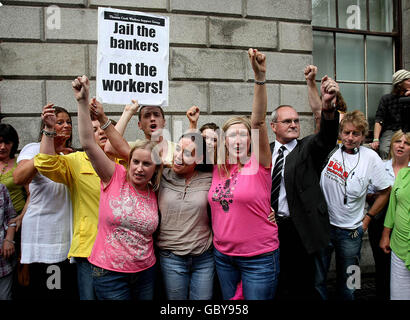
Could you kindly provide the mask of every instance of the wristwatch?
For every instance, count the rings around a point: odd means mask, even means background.
[[[373,215],[368,212],[367,211],[366,216],[368,216],[372,219],[376,216],[374,215]]]

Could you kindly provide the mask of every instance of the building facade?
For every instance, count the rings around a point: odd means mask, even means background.
[[[2,122],[10,123],[17,128],[21,139],[20,148],[38,137],[41,107],[50,101],[64,107],[74,114],[74,145],[79,146],[76,130],[76,106],[71,89],[71,81],[74,77],[85,74],[91,78],[91,93],[95,94],[97,36],[97,7],[103,6],[151,13],[170,17],[169,107],[165,108],[168,131],[171,139],[179,135],[188,126],[184,112],[192,105],[198,105],[201,110],[200,124],[211,121],[220,125],[233,114],[250,115],[253,88],[252,75],[246,52],[249,47],[257,48],[266,53],[268,61],[267,86],[270,111],[280,104],[292,104],[301,114],[302,137],[313,132],[313,122],[308,102],[303,70],[306,65],[314,63],[319,66],[319,75],[326,73],[342,81],[341,88],[349,106],[365,111],[371,123],[381,93],[389,90],[392,70],[404,67],[410,68],[410,51],[409,30],[410,0],[337,0],[207,0],[57,0],[1,1],[0,14],[0,115]],[[126,132],[127,140],[142,136],[137,127],[137,120],[133,119]],[[122,105],[106,105],[105,110],[113,119],[118,119],[123,109]],[[373,70],[368,61],[389,65],[381,70]],[[365,63],[361,50],[366,48],[371,56]],[[373,32],[374,16],[378,18],[378,32]],[[375,84],[367,78],[372,71],[377,77]],[[361,68],[365,70],[357,77],[355,71]],[[373,42],[376,49],[385,48],[376,52],[371,51]],[[352,57],[360,57],[349,65]]]
[[[349,109],[361,109],[372,123],[380,96],[391,89],[391,76],[394,71],[403,68],[410,69],[410,0],[163,0],[21,0],[8,1],[0,0],[0,114],[1,122],[12,124],[20,135],[20,147],[37,140],[40,124],[40,114],[43,106],[49,102],[67,108],[73,115],[74,146],[79,147],[76,122],[76,104],[71,88],[71,80],[84,74],[91,78],[91,93],[95,94],[97,36],[97,7],[104,6],[168,16],[170,20],[169,105],[165,110],[169,139],[176,139],[188,126],[185,113],[191,105],[198,105],[202,111],[199,125],[212,121],[221,126],[232,114],[250,115],[252,102],[253,81],[246,51],[250,47],[257,48],[267,54],[268,64],[267,77],[268,111],[281,104],[291,104],[300,113],[302,137],[313,132],[313,119],[308,102],[303,70],[306,65],[314,63],[319,66],[319,77],[327,73],[338,80]],[[131,120],[125,135],[128,140],[142,137],[136,118]],[[363,268],[372,269],[372,259],[368,244],[364,244],[362,260]],[[104,110],[114,119],[118,119],[124,107],[120,105],[105,105]],[[270,131],[270,141],[275,138]]]

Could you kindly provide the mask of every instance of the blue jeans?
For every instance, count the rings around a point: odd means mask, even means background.
[[[216,269],[220,283],[223,299],[228,300],[233,297],[236,291],[238,283],[242,280],[243,293],[245,300],[270,300],[274,298],[277,286],[280,268],[279,263],[279,249],[265,254],[251,257],[229,256],[222,253],[215,249],[214,252]]]
[[[140,272],[132,273],[126,273],[111,271],[92,265],[92,273],[95,290],[98,300],[153,300],[155,276],[155,265]]]
[[[93,283],[92,272],[92,266],[86,258],[81,258],[77,257],[75,258],[77,269],[77,276],[78,288],[79,296],[80,300],[96,300],[96,297]]]
[[[212,299],[213,289],[213,283],[215,271],[215,267],[214,258],[212,250],[206,251],[200,255],[188,255],[182,256],[176,255],[167,250],[161,250],[159,254],[162,273],[167,297],[170,300],[208,300]]]
[[[351,277],[355,276],[355,270],[360,270],[359,268],[360,254],[362,242],[363,230],[362,226],[354,230],[343,229],[335,226],[331,226],[330,237],[330,242],[327,248],[323,249],[315,255],[315,287],[323,300],[328,300],[328,295],[326,285],[326,281],[333,251],[335,251],[336,257],[337,291],[340,298],[344,300],[354,300],[354,294],[355,288],[358,284],[353,282]]]

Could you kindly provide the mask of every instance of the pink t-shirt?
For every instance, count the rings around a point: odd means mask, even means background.
[[[101,182],[101,193],[100,197],[98,231],[97,235],[89,260],[92,264],[105,269],[118,272],[131,273],[138,272],[148,268],[154,265],[156,261],[153,248],[153,240],[152,235],[158,225],[158,210],[156,196],[154,192],[150,190],[149,194],[145,191],[136,191],[132,185],[127,182],[126,177],[126,171],[123,166],[116,164],[114,173],[108,185],[104,188]]]
[[[224,254],[235,256],[242,256],[249,257],[273,251],[279,247],[278,232],[277,225],[272,223],[267,219],[271,211],[270,206],[271,178],[270,169],[260,166],[253,154],[250,161],[238,172],[237,164],[232,166],[230,178],[220,177],[217,166],[214,167],[212,184],[208,194],[208,200],[211,208],[212,216],[212,224],[214,235],[214,245],[216,249]]]

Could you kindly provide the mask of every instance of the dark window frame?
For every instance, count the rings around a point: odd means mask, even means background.
[[[336,20],[336,27],[330,27],[316,26],[312,25],[312,32],[322,32],[331,33],[333,37],[333,67],[334,71],[333,78],[340,83],[355,83],[365,85],[365,95],[364,99],[365,103],[365,114],[367,119],[369,118],[368,111],[369,110],[368,103],[368,84],[389,84],[385,82],[371,81],[367,80],[367,66],[365,61],[365,80],[361,81],[346,81],[338,80],[337,75],[336,52],[336,34],[340,33],[345,34],[362,35],[366,51],[367,36],[378,36],[391,38],[394,52],[393,55],[393,71],[401,69],[403,65],[402,48],[402,44],[401,40],[402,36],[402,6],[400,0],[392,0],[393,4],[393,32],[388,32],[370,31],[370,1],[366,0],[366,14],[367,22],[366,30],[349,29],[339,28],[339,0],[335,0]],[[315,80],[320,84],[320,78]]]

